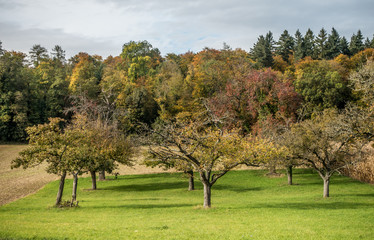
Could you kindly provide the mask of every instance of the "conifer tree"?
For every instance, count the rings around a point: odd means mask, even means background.
[[[315,50],[314,55],[316,59],[324,59],[326,58],[326,54],[327,34],[325,29],[323,28],[322,28],[319,33],[315,40]]]
[[[339,45],[340,49],[340,53],[345,55],[349,55],[347,56],[351,55],[350,52],[349,48],[349,44],[346,38],[344,36],[340,39],[340,43]]]
[[[293,53],[292,52],[294,48],[294,41],[293,37],[289,34],[287,30],[284,30],[284,31],[281,35],[277,43],[278,46],[277,47],[276,53],[281,56],[284,61],[289,62],[289,55]]]
[[[332,34],[329,34],[326,45],[327,49],[326,50],[326,58],[328,59],[332,59],[339,55],[340,53],[340,45],[339,47],[340,41],[340,37],[338,33],[335,28],[332,28],[331,33]]]
[[[312,30],[310,29],[308,29],[304,37],[304,57],[307,56],[311,56],[312,58],[314,51],[314,46],[315,48],[314,41],[314,35]]]
[[[353,34],[351,38],[351,42],[350,43],[349,48],[351,55],[353,55],[363,50],[364,50],[363,36],[361,32],[361,30],[358,30],[357,34]]]
[[[295,34],[295,43],[294,56],[295,60],[299,60],[305,57],[305,51],[304,40],[302,35],[298,29]]]

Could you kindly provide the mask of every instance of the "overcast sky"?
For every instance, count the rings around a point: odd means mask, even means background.
[[[250,49],[259,35],[272,31],[276,40],[285,28],[293,35],[298,28],[304,34],[308,28],[312,29],[316,35],[323,26],[329,33],[333,26],[343,35],[349,39],[360,28],[365,37],[372,38],[374,33],[374,0],[217,0],[106,0],[0,0],[0,39],[3,43],[3,48],[7,50],[15,50],[27,53],[33,44],[40,44],[50,50],[55,45],[61,45],[69,57],[81,51],[106,57],[110,55],[116,56],[120,54],[122,45],[130,41],[148,40],[154,47],[159,48],[162,54],[172,53],[183,53],[190,50],[196,52],[205,47],[222,48],[224,41],[233,48]]]

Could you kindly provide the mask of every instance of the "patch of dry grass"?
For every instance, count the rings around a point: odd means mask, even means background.
[[[0,145],[0,205],[2,205],[23,197],[35,192],[41,188],[47,183],[57,178],[56,176],[48,174],[44,171],[45,166],[43,165],[30,169],[10,169],[11,161],[17,157],[19,152],[26,148],[28,145]]]

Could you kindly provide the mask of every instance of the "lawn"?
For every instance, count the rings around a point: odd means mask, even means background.
[[[170,173],[120,176],[117,180],[98,182],[99,190],[89,191],[90,178],[79,179],[78,197],[80,208],[60,209],[52,207],[57,191],[58,181],[50,183],[34,195],[0,207],[0,239],[351,239],[374,239],[374,186],[358,182],[342,176],[333,176],[330,190],[331,198],[322,199],[322,180],[311,170],[300,169],[295,172],[294,181],[297,185],[290,186],[286,185],[286,177],[270,178],[264,176],[265,171],[257,170],[231,171],[212,187],[212,209],[202,209],[203,198],[202,185],[197,182],[195,191],[187,191],[188,183],[181,173]],[[65,199],[70,198],[72,181],[68,179],[65,190]]]

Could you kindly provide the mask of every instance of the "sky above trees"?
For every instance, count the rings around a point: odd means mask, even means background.
[[[374,5],[373,0],[317,0],[313,1],[299,0],[280,0],[276,1],[266,0],[193,0],[189,1],[173,0],[110,0],[106,1],[92,0],[75,1],[71,0],[0,0],[0,38],[5,49],[26,52],[35,44],[40,44],[50,50],[55,45],[61,45],[69,57],[80,51],[106,56],[119,54],[123,44],[132,40],[147,40],[155,47],[159,48],[163,55],[171,52],[176,53],[182,53],[190,50],[196,52],[205,47],[221,48],[224,42],[234,48],[242,48],[248,51],[257,40],[258,36],[269,31],[274,32],[274,37],[278,38],[284,29],[288,29],[292,35],[298,28],[304,34],[309,27],[316,33],[323,27],[329,31],[333,26],[343,36],[348,38],[360,28],[364,36],[371,39],[374,28],[374,16],[372,12]]]

